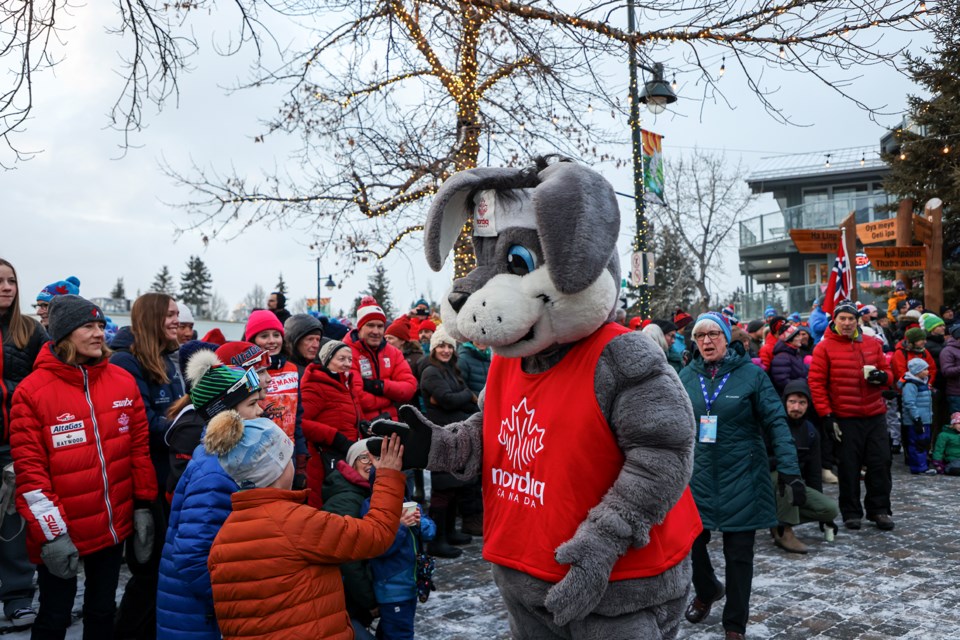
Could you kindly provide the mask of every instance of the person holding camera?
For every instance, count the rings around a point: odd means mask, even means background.
[[[890,499],[892,480],[890,469],[891,455],[885,418],[887,407],[882,392],[890,387],[893,378],[879,339],[865,339],[858,325],[858,313],[854,302],[844,300],[836,305],[832,321],[814,352],[808,381],[816,412],[822,417],[823,431],[834,438],[838,467],[840,511],[846,527],[852,530],[860,530],[863,513],[882,530],[894,529]],[[860,498],[860,470],[865,466],[866,495],[862,505]]]

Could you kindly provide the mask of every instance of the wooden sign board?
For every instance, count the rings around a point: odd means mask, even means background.
[[[896,236],[896,218],[860,224],[856,225],[856,232],[858,238],[863,245],[875,244],[881,242],[895,240]]]
[[[818,230],[790,229],[790,235],[799,253],[813,253],[817,254],[828,253],[836,253],[841,239],[841,232],[838,230]]]
[[[920,216],[913,216],[913,236],[915,240],[926,245],[930,245],[932,234],[932,226],[929,220]]]
[[[923,270],[926,266],[926,248],[921,246],[909,246],[905,247],[866,247],[865,251],[872,263],[872,268],[876,270]]]

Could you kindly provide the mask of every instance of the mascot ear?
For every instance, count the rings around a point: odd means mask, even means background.
[[[453,248],[462,228],[472,214],[467,198],[477,190],[486,189],[515,188],[521,175],[521,170],[512,168],[494,168],[486,167],[459,172],[450,177],[439,190],[429,210],[425,226],[425,251],[428,264],[435,271],[440,271],[447,256]]]
[[[611,184],[597,172],[572,162],[558,162],[550,165],[539,173],[540,184],[534,191],[533,198],[540,240],[544,253],[544,262],[549,271],[550,279],[559,292],[573,295],[585,289],[598,279],[615,254],[620,225],[620,216],[615,192]]]

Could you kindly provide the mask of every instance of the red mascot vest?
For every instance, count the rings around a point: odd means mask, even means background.
[[[566,575],[570,566],[557,564],[554,555],[556,548],[574,536],[577,526],[587,518],[589,510],[599,504],[618,476],[626,460],[595,398],[594,371],[603,349],[613,338],[629,330],[610,322],[574,346],[558,364],[540,375],[523,373],[520,358],[493,357],[487,382],[483,412],[483,468],[484,534],[483,557],[491,562],[525,572],[544,581],[558,582]],[[663,521],[650,530],[650,543],[642,548],[629,548],[612,569],[611,581],[655,576],[678,564],[688,553],[703,525],[688,487]]]

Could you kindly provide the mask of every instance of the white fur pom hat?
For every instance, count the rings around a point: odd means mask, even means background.
[[[457,347],[456,341],[452,338],[442,324],[441,324],[432,335],[430,341],[430,351],[432,352],[441,344],[447,344],[456,349]]]

